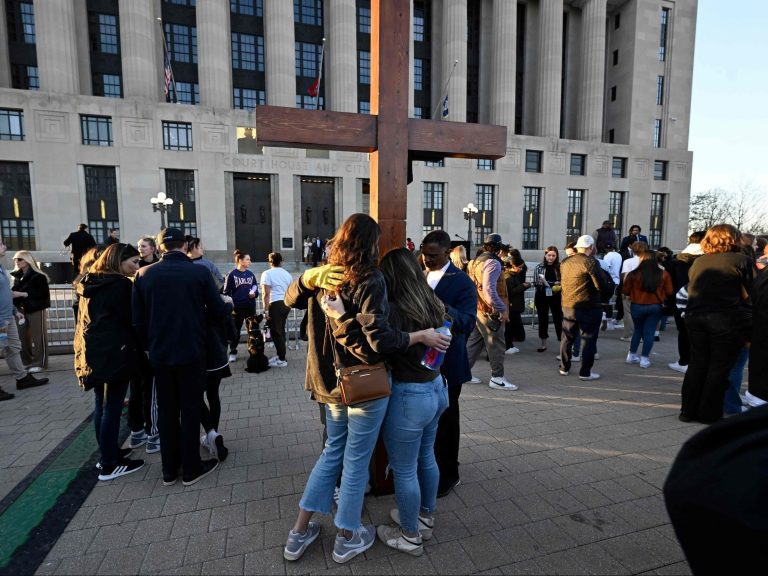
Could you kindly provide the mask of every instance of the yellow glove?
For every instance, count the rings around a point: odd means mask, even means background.
[[[317,289],[334,290],[342,283],[344,276],[345,268],[342,266],[328,264],[324,266],[311,268],[305,271],[302,276],[302,283],[308,288],[312,290]]]

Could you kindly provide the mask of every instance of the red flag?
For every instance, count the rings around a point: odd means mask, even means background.
[[[319,86],[321,78],[320,74],[316,79],[309,88],[308,91],[309,95],[313,97],[317,97],[319,93]]]
[[[167,50],[165,54],[164,70],[164,74],[165,88],[164,92],[167,100],[168,99],[172,82],[173,75],[171,65],[170,59]]]
[[[309,95],[316,99],[319,94],[320,84],[322,77],[323,63],[325,40],[323,37],[323,42],[321,48],[320,58],[318,70],[318,75],[314,82],[310,86],[308,90]]]

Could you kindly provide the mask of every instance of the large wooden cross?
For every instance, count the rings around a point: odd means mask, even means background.
[[[370,213],[382,227],[381,254],[392,248],[404,246],[406,237],[405,226],[409,161],[447,157],[499,159],[506,154],[506,127],[442,121],[412,119],[408,117],[409,86],[410,9],[409,0],[371,0],[371,115],[270,106],[256,107],[256,137],[259,144],[271,146],[356,151],[370,153]]]

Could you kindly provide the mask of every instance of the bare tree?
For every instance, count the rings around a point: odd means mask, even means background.
[[[729,193],[721,188],[716,188],[697,194],[691,198],[689,214],[689,229],[691,232],[699,230],[705,230],[712,226],[726,221],[731,210]]]
[[[764,192],[750,181],[742,181],[735,186],[735,190],[731,191],[720,188],[711,189],[692,196],[690,201],[689,226],[689,231],[704,230],[716,224],[725,223],[732,224],[743,232],[755,234],[763,233],[768,226],[768,203]]]

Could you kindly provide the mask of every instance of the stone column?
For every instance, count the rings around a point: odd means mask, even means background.
[[[73,1],[48,1],[34,3],[37,50],[37,57],[41,91],[63,94],[79,94],[79,81],[78,58],[75,30],[75,11]]]
[[[448,91],[449,114],[445,120],[466,122],[467,61],[467,0],[443,0],[442,28],[443,46],[441,64],[441,82],[438,90],[443,90],[449,77],[451,77]],[[442,118],[442,101],[438,104],[436,99],[432,106],[437,106],[436,118]],[[443,95],[439,93],[435,97],[439,98]],[[458,60],[454,71],[454,62]]]
[[[284,106],[294,108],[296,103],[295,50],[295,41],[293,7],[293,3],[282,0],[267,0],[264,5],[265,65],[266,97],[268,105]]]
[[[6,48],[0,52],[0,88],[11,88],[11,78],[9,53],[7,49],[8,43],[8,39],[6,15],[5,7],[3,4],[0,8],[0,46]]]
[[[119,0],[119,13],[123,92],[124,98],[139,98],[156,101],[162,97],[164,86],[161,73],[162,51],[158,62],[157,53],[157,46],[162,46],[162,31],[160,22],[156,20],[153,0]]]
[[[577,133],[577,140],[601,141],[602,137],[604,99],[604,81],[606,42],[606,0],[587,0],[582,9],[581,54],[581,70]]]
[[[541,0],[539,6],[539,23],[538,52],[539,62],[536,86],[538,99],[535,116],[534,127],[534,134],[539,136],[554,137],[560,137],[562,75],[563,0]]]
[[[324,60],[328,61],[328,66],[324,65],[325,72],[321,82],[325,82],[326,92],[326,109],[336,111],[357,113],[357,62],[356,9],[355,0],[330,0],[330,15]]]
[[[231,57],[230,8],[229,3],[218,0],[197,0],[196,17],[198,41],[198,75],[200,87],[200,96],[202,105],[213,108],[228,109],[232,107],[232,74]]]
[[[508,126],[508,135],[514,134],[515,122],[516,85],[517,1],[494,0],[492,11],[492,48],[491,55],[492,61],[490,99],[490,113],[489,120],[491,124]]]

